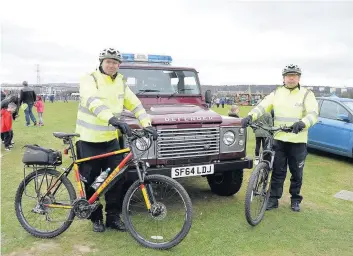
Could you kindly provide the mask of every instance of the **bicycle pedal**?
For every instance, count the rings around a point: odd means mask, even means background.
[[[91,206],[91,210],[92,212],[96,210],[98,207],[102,205],[99,201],[94,202]]]

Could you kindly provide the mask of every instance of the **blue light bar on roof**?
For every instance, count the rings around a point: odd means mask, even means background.
[[[163,55],[154,55],[136,54],[122,53],[122,56],[123,62],[139,62],[158,63],[164,63],[169,64],[172,62],[172,58],[171,56]]]
[[[123,53],[122,56],[123,62],[128,61],[134,61],[134,54],[127,54]]]

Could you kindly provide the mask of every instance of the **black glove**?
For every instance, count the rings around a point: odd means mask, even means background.
[[[246,128],[250,123],[252,120],[252,116],[248,115],[248,116],[242,119],[241,124],[242,128]]]
[[[302,131],[305,127],[306,126],[304,122],[300,121],[299,121],[295,123],[291,126],[293,129],[293,133],[297,134]]]
[[[156,129],[151,126],[147,126],[149,127],[145,127],[144,130],[150,134],[151,134],[154,141],[156,141],[158,137],[158,135]]]
[[[124,134],[125,134],[130,137],[132,134],[131,130],[128,124],[125,123],[120,121],[117,117],[113,116],[113,117],[109,119],[109,124],[110,124],[121,131],[123,135]]]

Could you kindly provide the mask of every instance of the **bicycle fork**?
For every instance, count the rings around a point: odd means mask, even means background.
[[[271,170],[272,170],[274,161],[275,153],[274,151],[270,150],[265,150],[261,153],[260,154],[260,162],[264,162],[267,163],[270,169]],[[265,159],[265,157],[263,157],[268,155],[270,155],[270,160]]]
[[[138,162],[135,162],[135,165],[139,179],[140,182],[140,186],[139,186],[142,192],[146,206],[149,212],[151,212],[151,209],[152,205],[155,201],[151,184],[146,184],[144,180],[145,179],[146,171],[146,167],[144,163],[141,163],[141,169]],[[142,167],[142,172],[141,170]]]

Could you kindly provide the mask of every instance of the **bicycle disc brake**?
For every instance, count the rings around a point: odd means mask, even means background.
[[[151,210],[151,215],[153,219],[157,220],[161,220],[165,218],[167,214],[167,210],[166,206],[162,203],[160,202],[156,202],[156,203],[152,205]]]

